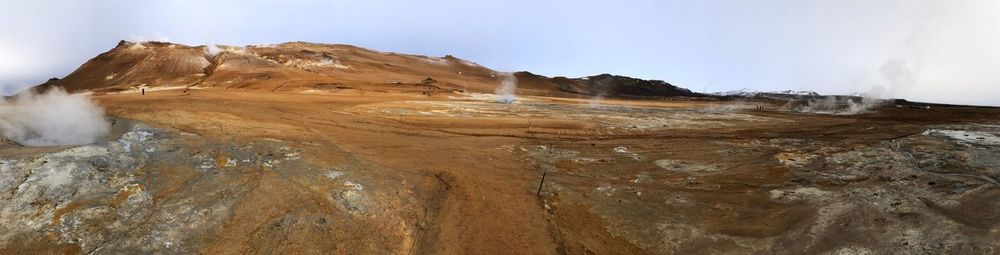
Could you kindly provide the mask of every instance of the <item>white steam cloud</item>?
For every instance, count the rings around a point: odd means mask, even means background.
[[[840,115],[852,115],[870,113],[886,101],[877,98],[864,96],[863,97],[827,96],[822,98],[810,100],[804,105],[800,105],[792,109],[795,111],[805,113]]]
[[[500,85],[495,89],[495,93],[498,97],[496,102],[503,103],[512,103],[518,100],[515,93],[517,85],[517,78],[511,73],[504,73],[500,75],[501,81]]]
[[[889,99],[907,94],[914,86],[916,82],[914,68],[909,62],[904,59],[898,58],[893,58],[882,64],[878,71],[881,77],[881,82],[871,88],[868,92],[857,94],[856,97],[843,97],[829,96],[819,99],[808,100],[807,104],[793,108],[795,111],[807,113],[845,115],[852,115],[870,113],[880,106],[884,105],[886,101],[883,99]]]
[[[205,47],[205,51],[208,56],[213,58],[219,54],[220,50],[217,45],[213,44],[210,44]]]
[[[916,81],[915,75],[909,62],[903,59],[890,59],[880,67],[879,71],[883,79],[887,84],[887,86],[876,86],[872,92],[873,96],[880,97],[888,95],[900,95],[912,89]]]
[[[109,134],[110,126],[104,117],[104,111],[85,95],[72,95],[60,88],[55,88],[41,94],[26,92],[10,100],[0,98],[0,133],[4,138],[24,146],[44,146],[88,144],[96,142]]]
[[[602,79],[595,82],[594,88],[595,92],[594,96],[590,99],[588,103],[591,108],[596,108],[601,106],[601,103],[607,95],[608,91],[610,87],[607,80]]]

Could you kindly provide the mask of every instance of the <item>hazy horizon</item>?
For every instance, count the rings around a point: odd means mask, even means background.
[[[191,45],[219,44],[234,45],[265,44],[293,41],[347,44],[383,51],[438,56],[449,54],[501,71],[527,71],[548,76],[579,77],[607,73],[664,81],[699,92],[729,91],[745,88],[756,90],[808,90],[826,94],[868,93],[875,96],[928,102],[1000,106],[1000,76],[992,74],[1000,65],[1000,3],[988,1],[713,1],[695,3],[684,1],[631,1],[626,3],[533,1],[492,2],[322,1],[294,1],[275,3],[260,1],[214,1],[206,4],[196,1],[99,1],[87,2],[46,0],[29,2],[0,1],[0,21],[10,25],[0,27],[0,92],[8,93],[43,82],[49,78],[65,76],[87,60],[113,47],[119,40],[162,40]]]

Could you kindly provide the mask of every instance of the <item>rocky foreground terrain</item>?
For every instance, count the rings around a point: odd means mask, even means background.
[[[608,75],[579,78],[545,77],[527,73],[505,74],[450,56],[440,58],[378,52],[350,46],[295,43],[242,47],[123,42],[67,77],[42,84],[90,94],[106,111],[113,131],[98,143],[72,146],[23,147],[11,142],[0,143],[0,254],[94,254],[175,253],[241,254],[627,254],[1000,254],[1000,110],[992,108],[916,104],[888,100],[851,116],[839,111],[804,112],[795,107],[810,103],[770,98],[717,97],[694,93],[663,82]],[[498,104],[493,91],[505,75],[518,79],[518,101]],[[849,101],[829,107],[851,107]]]

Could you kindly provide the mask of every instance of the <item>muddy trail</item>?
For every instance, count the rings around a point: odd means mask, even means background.
[[[0,145],[0,253],[158,253],[267,254],[277,253],[450,254],[924,254],[992,254],[1000,247],[1000,128],[996,109],[955,107],[922,109],[887,107],[871,114],[841,116],[795,113],[769,102],[751,102],[765,107],[727,107],[726,102],[689,100],[618,100],[596,105],[584,100],[525,96],[516,104],[498,104],[473,93],[456,92],[443,95],[368,92],[363,95],[319,95],[207,89],[188,91],[178,89],[101,95],[95,97],[118,122],[111,140],[84,146],[36,148]]]

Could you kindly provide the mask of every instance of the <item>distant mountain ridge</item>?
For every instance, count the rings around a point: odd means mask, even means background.
[[[121,41],[113,48],[88,61],[64,78],[50,80],[39,87],[62,87],[70,91],[87,91],[102,93],[161,87],[212,88],[289,93],[349,93],[362,91],[423,93],[430,95],[443,92],[464,91],[491,93],[506,74],[454,56],[435,57],[376,51],[350,45],[297,42],[263,45],[234,46],[216,45],[192,46],[162,42],[135,42]],[[517,94],[573,97],[648,98],[682,96],[695,97],[709,96],[657,80],[646,80],[607,74],[576,78],[542,76],[527,72],[514,72],[518,80]]]
[[[794,96],[817,97],[822,96],[822,94],[812,91],[798,91],[794,90],[772,91],[758,91],[745,88],[737,90],[730,91],[709,93],[712,95],[727,97],[733,96],[742,97],[753,97],[769,95],[781,95]]]

